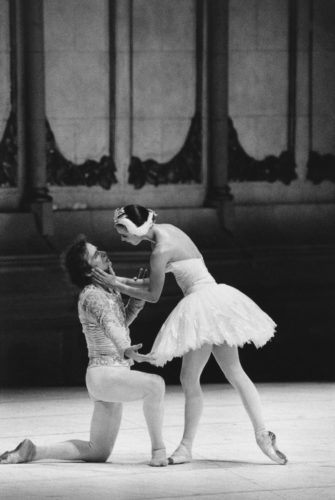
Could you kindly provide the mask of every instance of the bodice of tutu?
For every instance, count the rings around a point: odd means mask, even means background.
[[[166,268],[166,272],[170,272],[174,274],[176,280],[184,295],[187,295],[195,291],[204,286],[216,283],[214,279],[208,270],[202,258],[193,258],[189,259],[186,259],[169,263]]]

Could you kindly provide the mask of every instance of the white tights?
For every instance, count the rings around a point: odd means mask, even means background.
[[[238,392],[240,396],[253,426],[255,433],[265,429],[259,394],[255,386],[244,371],[240,363],[237,347],[231,347],[224,344],[219,346],[205,345],[202,348],[195,351],[191,351],[184,355],[183,360],[181,374],[181,382],[185,396],[185,412],[184,431],[181,443],[181,447],[186,447],[190,454],[202,411],[203,407],[203,396],[200,384],[200,376],[212,352],[225,377]]]
[[[122,403],[108,403],[98,401],[94,403],[94,410],[91,422],[90,437],[90,441],[77,440],[73,440],[42,446],[36,446],[36,452],[33,460],[49,459],[66,460],[72,461],[75,460],[82,460],[88,462],[105,462],[108,458],[113,449],[120,426],[122,411]]]
[[[156,375],[141,372],[123,367],[116,367],[100,366],[87,369],[86,382],[88,390],[94,400],[94,410],[91,422],[90,441],[72,440],[45,446],[37,446],[34,460],[49,459],[72,460],[81,460],[89,462],[103,462],[107,460],[113,448],[120,426],[122,411],[122,402],[143,399],[143,409],[150,436],[153,451],[165,448],[162,437],[163,411],[163,403],[165,388],[164,380]]]

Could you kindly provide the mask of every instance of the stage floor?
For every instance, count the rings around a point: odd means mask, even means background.
[[[276,432],[279,446],[288,456],[290,462],[285,466],[274,465],[260,451],[254,441],[250,423],[234,390],[227,385],[204,385],[205,407],[194,449],[194,461],[189,464],[154,469],[147,465],[150,453],[150,445],[140,402],[125,404],[120,434],[108,463],[39,462],[17,465],[0,465],[0,499],[95,499],[125,500],[150,499],[157,500],[184,499],[211,500],[225,499],[268,500],[276,499],[295,500],[335,500],[335,384],[316,383],[290,384],[258,384],[269,429]],[[87,439],[92,406],[84,388],[15,389],[0,390],[0,452],[14,448],[24,437],[31,437],[38,445],[75,438]],[[183,396],[179,386],[167,387],[164,433],[168,452],[172,452],[181,436],[183,419]]]

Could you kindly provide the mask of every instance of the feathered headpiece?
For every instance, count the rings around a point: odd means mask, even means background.
[[[140,226],[136,226],[127,216],[123,207],[117,208],[114,212],[114,225],[123,225],[127,229],[129,233],[134,235],[140,237],[144,236],[150,229],[154,223],[154,219],[157,215],[152,209],[148,209],[149,214],[147,220]]]

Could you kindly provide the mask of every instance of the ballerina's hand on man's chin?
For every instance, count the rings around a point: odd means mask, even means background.
[[[111,275],[102,270],[98,268],[93,268],[92,271],[92,279],[94,284],[96,284],[111,287],[115,286],[116,282],[116,277],[113,275]]]

